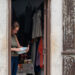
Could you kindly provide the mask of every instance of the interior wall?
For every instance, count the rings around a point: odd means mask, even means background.
[[[8,75],[8,61],[7,63],[8,59],[8,0],[0,0],[0,75]]]
[[[51,0],[51,75],[62,75],[62,53],[61,55],[63,48],[63,39],[62,41],[63,37],[62,32],[63,32],[62,23],[62,0]]]

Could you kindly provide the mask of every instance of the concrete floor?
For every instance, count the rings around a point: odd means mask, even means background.
[[[27,74],[22,71],[19,71],[18,69],[17,75],[25,75]]]
[[[26,73],[17,73],[17,75],[26,75]]]

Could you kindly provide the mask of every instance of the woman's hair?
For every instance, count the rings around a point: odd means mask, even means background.
[[[18,27],[20,27],[18,22],[14,22],[11,28],[12,28],[12,30]]]

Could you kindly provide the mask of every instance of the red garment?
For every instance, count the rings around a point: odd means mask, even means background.
[[[40,40],[38,48],[40,55],[40,66],[42,69],[43,65],[43,39],[41,37]]]

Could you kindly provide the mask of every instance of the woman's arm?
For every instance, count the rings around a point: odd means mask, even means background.
[[[11,51],[17,51],[17,52],[21,50],[18,48],[11,48]]]
[[[17,44],[19,48],[22,47],[19,42],[17,36],[15,34],[15,36],[17,43]]]

